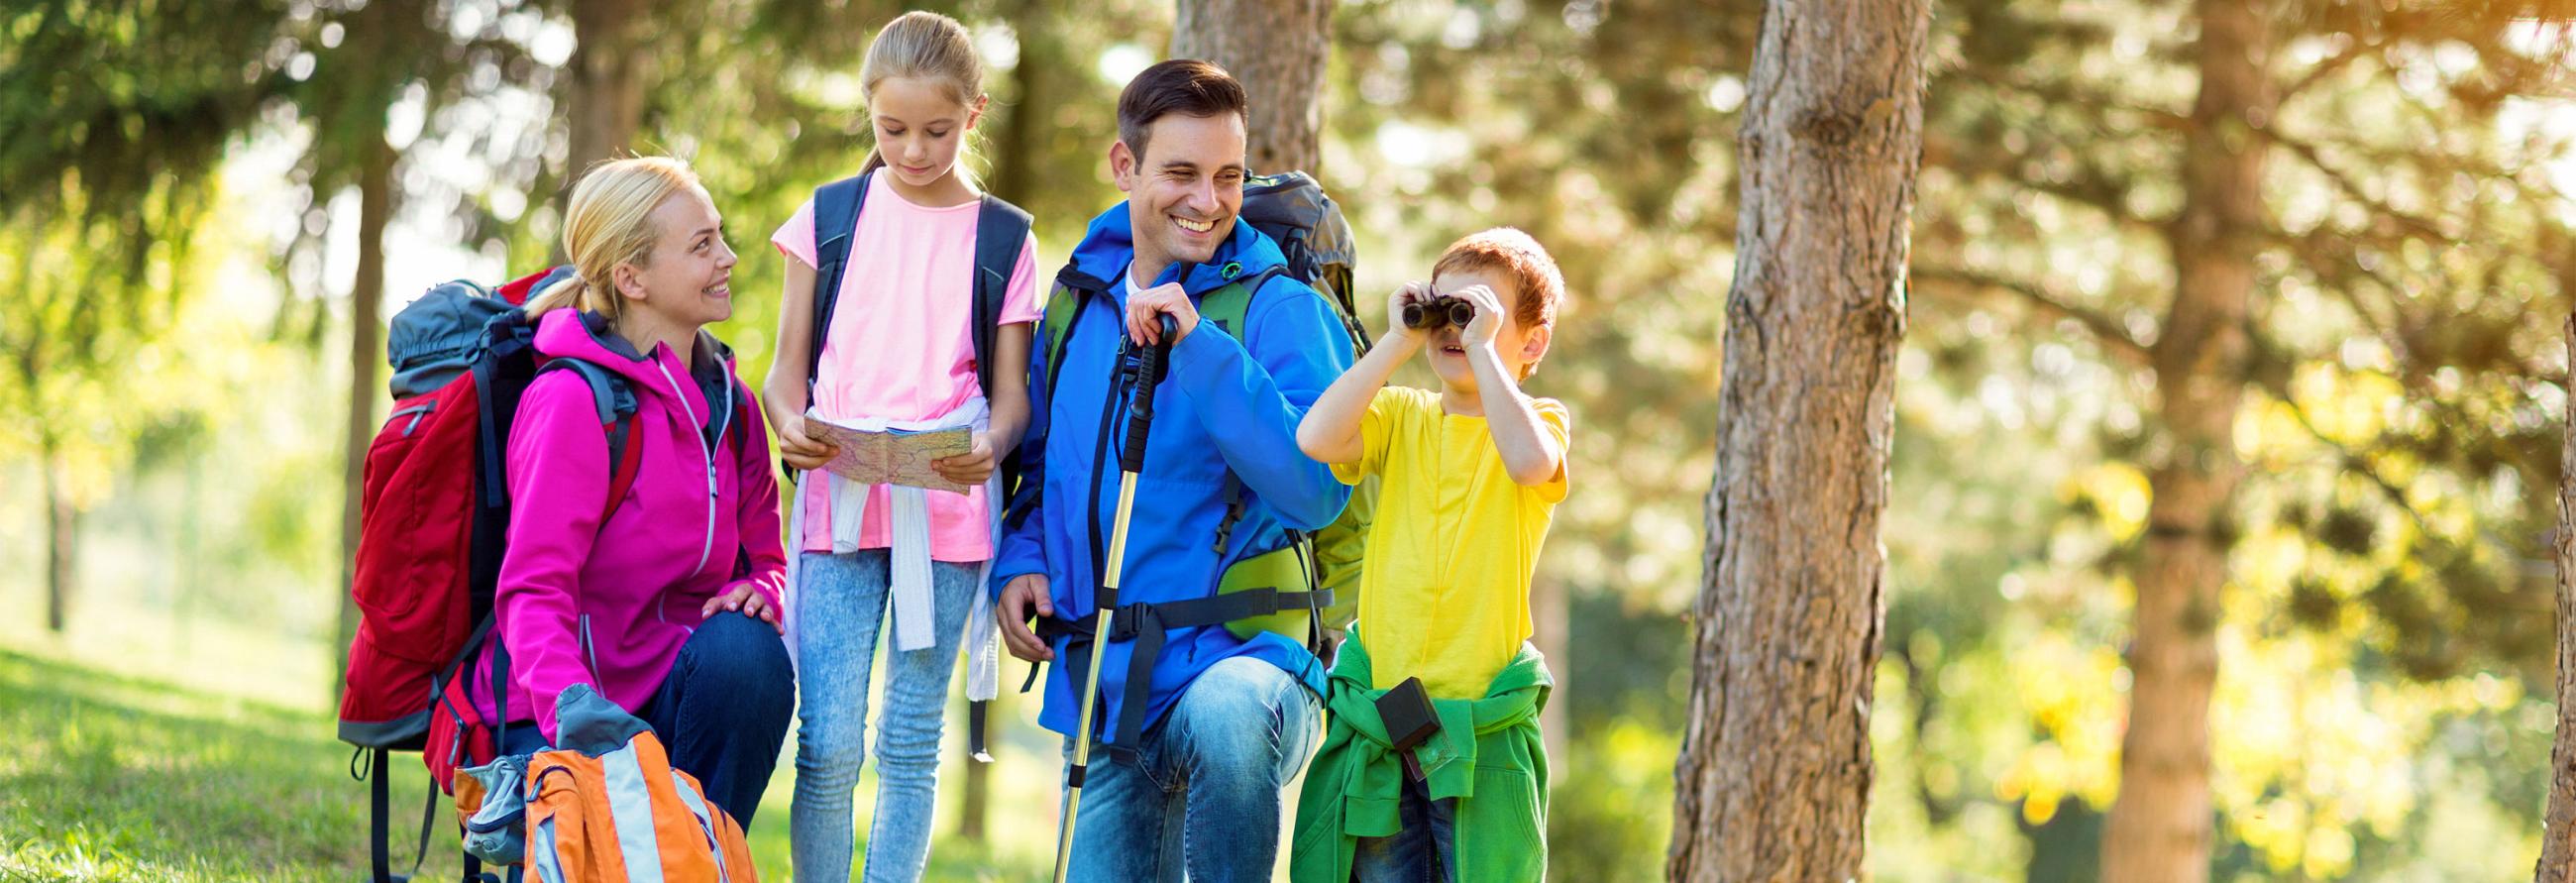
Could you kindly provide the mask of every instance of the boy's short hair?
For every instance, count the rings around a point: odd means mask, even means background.
[[[1525,232],[1513,227],[1498,227],[1470,234],[1449,245],[1432,268],[1434,282],[1443,274],[1483,270],[1499,272],[1509,277],[1521,294],[1512,309],[1523,328],[1551,327],[1564,294],[1564,282],[1557,264],[1541,244]]]
[[[1248,97],[1243,85],[1217,64],[1197,59],[1174,59],[1152,65],[1132,79],[1122,90],[1117,107],[1119,137],[1142,160],[1151,124],[1164,116],[1175,113],[1193,117],[1211,117],[1230,113],[1248,121]]]

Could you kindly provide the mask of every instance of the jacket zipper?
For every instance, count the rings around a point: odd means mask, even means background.
[[[655,365],[670,386],[688,422],[689,434],[701,449],[705,464],[708,495],[705,528],[700,559],[690,573],[693,577],[703,570],[711,554],[715,525],[718,490],[716,467],[712,449],[708,447],[700,427],[701,422],[686,402],[685,392],[672,377],[666,366],[656,358]]]

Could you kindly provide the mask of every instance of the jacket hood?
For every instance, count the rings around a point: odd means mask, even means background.
[[[626,379],[637,395],[677,400],[707,428],[712,436],[718,436],[736,408],[733,402],[733,354],[729,347],[703,329],[699,330],[693,365],[682,366],[669,348],[657,345],[649,358],[612,330],[606,318],[587,311],[560,308],[540,317],[534,343],[539,353],[549,358],[572,357],[595,363]]]
[[[1185,290],[1195,296],[1274,267],[1285,267],[1285,255],[1275,243],[1238,215],[1232,229],[1207,263],[1177,264],[1165,270],[1161,278],[1139,283],[1140,289],[1180,278]],[[1065,273],[1088,277],[1086,287],[1104,288],[1123,273],[1135,255],[1129,202],[1121,202],[1092,219],[1083,241],[1075,248]],[[1186,277],[1177,275],[1186,269]]]

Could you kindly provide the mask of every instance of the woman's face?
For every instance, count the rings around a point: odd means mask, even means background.
[[[642,266],[628,265],[624,268],[632,273],[632,285],[621,282],[620,291],[628,298],[625,310],[648,312],[669,325],[694,329],[731,317],[730,274],[738,258],[723,238],[722,220],[704,190],[694,186],[669,196],[649,217],[658,233],[649,261]]]

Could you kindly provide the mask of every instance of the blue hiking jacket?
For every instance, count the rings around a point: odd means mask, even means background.
[[[1350,490],[1296,447],[1296,427],[1322,391],[1354,362],[1349,339],[1322,294],[1290,277],[1276,276],[1254,294],[1240,340],[1206,320],[1173,347],[1167,379],[1155,389],[1154,416],[1131,515],[1119,604],[1205,598],[1227,564],[1290,544],[1289,530],[1315,531],[1339,516]],[[1050,580],[1054,617],[1088,626],[1095,620],[1094,594],[1105,570],[1093,557],[1093,517],[1103,551],[1115,524],[1123,419],[1102,447],[1099,432],[1124,331],[1125,275],[1133,253],[1128,203],[1122,202],[1095,218],[1066,270],[1101,282],[1106,294],[1080,311],[1067,336],[1054,395],[1049,397],[1043,340],[1031,357],[1032,424],[1014,456],[1024,480],[999,541],[988,591],[995,597],[1016,576],[1043,572]],[[1221,659],[1246,655],[1271,663],[1322,696],[1328,672],[1306,648],[1274,632],[1243,641],[1221,626],[1173,629],[1155,667],[1144,728],[1153,728],[1192,680]],[[1241,219],[1208,263],[1171,266],[1142,290],[1179,279],[1193,299],[1285,261],[1276,244]],[[1079,712],[1081,672],[1067,665],[1066,639],[1057,639],[1047,673],[1040,724],[1070,736]],[[1132,641],[1106,641],[1093,737],[1106,745],[1120,713]],[[1229,469],[1243,486],[1244,511],[1222,553],[1215,547]]]

